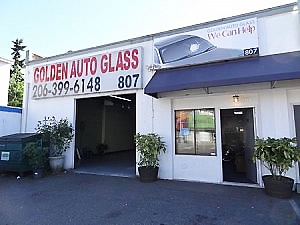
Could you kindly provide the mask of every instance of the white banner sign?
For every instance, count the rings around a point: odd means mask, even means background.
[[[63,96],[113,91],[118,90],[142,88],[141,76],[142,64],[142,47],[127,49],[114,52],[97,55],[51,64],[35,67],[33,69],[34,74],[33,79],[33,83],[32,96],[34,99]]]
[[[171,36],[156,39],[154,43],[154,62],[162,67],[173,67],[191,64],[198,64],[216,61],[225,60],[249,56],[258,55],[259,53],[258,43],[257,22],[257,18],[253,18],[245,20],[239,21],[220,25],[193,31]]]

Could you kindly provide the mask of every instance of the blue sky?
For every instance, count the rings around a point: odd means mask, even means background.
[[[19,38],[23,38],[28,50],[42,56],[51,56],[67,52],[69,50],[77,50],[145,35],[176,28],[222,18],[293,2],[297,0],[180,0],[72,0],[0,0],[0,19],[1,23],[0,42],[0,57],[11,59],[11,54],[12,40]]]

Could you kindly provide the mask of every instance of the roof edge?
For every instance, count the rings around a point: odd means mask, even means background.
[[[8,64],[12,64],[15,62],[12,60],[8,59],[1,57],[0,56],[0,61],[1,61]]]
[[[6,106],[0,106],[0,113],[1,111],[4,112],[9,112],[22,113],[22,108],[18,107]]]
[[[65,53],[47,57],[37,60],[27,61],[26,65],[28,66],[51,61],[61,59],[67,56],[70,57],[79,56],[77,55],[92,53],[97,51],[120,47],[129,44],[137,44],[142,42],[149,41],[153,40],[154,38],[158,38],[170,35],[172,35],[204,28],[211,26],[215,26],[221,24],[225,22],[234,22],[243,19],[247,19],[253,17],[258,17],[258,18],[270,16],[277,14],[287,13],[293,11],[294,6],[296,6],[297,2],[287,4],[273,7],[251,12],[233,16],[210,21],[192,25],[160,32],[129,39],[119,41],[105,44],[97,46],[79,50],[73,51],[69,51]]]

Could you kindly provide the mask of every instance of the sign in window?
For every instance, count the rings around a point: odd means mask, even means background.
[[[195,109],[191,110],[176,110],[175,112],[176,122],[175,127],[176,143],[175,152],[176,154],[199,155],[216,155],[216,143],[215,138],[216,134],[215,121],[215,113],[214,109]]]

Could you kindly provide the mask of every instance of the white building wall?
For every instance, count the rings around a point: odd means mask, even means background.
[[[299,51],[300,49],[300,22],[298,15],[299,11],[295,11],[293,12],[287,13],[265,17],[258,19],[258,37],[260,52],[260,56],[267,55],[276,54],[288,52]]]
[[[239,106],[232,102],[232,94],[222,94],[182,97],[173,97],[167,100],[161,101],[160,105],[155,107],[163,108],[162,104],[166,103],[164,107],[169,107],[170,110],[164,110],[172,117],[168,119],[161,115],[162,111],[157,111],[157,117],[156,124],[163,124],[163,127],[157,126],[157,133],[162,130],[171,128],[171,132],[166,133],[165,139],[168,144],[168,156],[163,155],[162,158],[160,170],[160,174],[162,178],[170,179],[170,177],[164,174],[172,174],[174,179],[199,181],[208,182],[219,183],[223,181],[222,172],[222,157],[221,140],[220,109],[240,107],[255,107],[257,103],[257,95],[251,92],[249,93],[240,95],[241,100]],[[174,127],[175,119],[174,110],[194,109],[198,109],[201,108],[214,108],[216,117],[216,138],[217,156],[183,155],[175,155],[175,136]],[[165,161],[169,162],[169,166],[163,165]],[[173,103],[171,107],[168,102],[168,101]],[[167,160],[164,161],[165,157]],[[172,164],[169,160],[171,160]]]
[[[260,113],[258,116],[259,122],[259,126],[261,131],[259,135],[260,138],[275,137],[275,138],[288,137],[294,137],[296,136],[293,105],[296,104],[300,104],[300,87],[293,88],[279,88],[277,89],[260,91]],[[294,179],[298,182],[299,180],[298,167],[296,164],[294,168],[290,169],[286,175]],[[263,166],[261,175],[270,174],[268,170]]]
[[[20,108],[16,110],[20,112],[11,112],[12,107],[0,107],[0,136],[3,136],[12,134],[16,133],[20,133],[21,129],[21,113]]]
[[[11,65],[10,63],[2,62],[0,59],[0,106],[7,106],[8,100],[8,89],[9,85],[10,69]]]
[[[165,142],[167,149],[165,154],[161,154],[160,158],[160,162],[159,177],[166,179],[174,179],[174,156],[173,135],[169,135],[173,133],[173,122],[172,103],[170,99],[153,99],[153,118],[154,122],[153,127],[153,132],[157,133],[162,136]]]
[[[288,103],[289,123],[290,133],[291,137],[295,137],[296,136],[296,132],[294,116],[294,105],[300,105],[300,88],[297,88],[293,89],[288,89],[287,92]],[[291,177],[295,177],[293,175],[297,176],[296,177],[295,181],[298,183],[300,182],[299,165],[299,163],[295,163],[295,171],[292,170],[294,169],[289,170],[287,175]]]
[[[27,116],[26,120],[28,121],[25,126],[23,132],[36,132],[35,128],[37,127],[37,123],[42,120],[46,117],[50,117],[55,116],[56,120],[60,120],[62,118],[67,118],[74,128],[75,121],[74,112],[75,109],[74,100],[72,97],[61,97],[63,98],[47,99],[47,101],[39,100],[29,101],[27,111]],[[73,162],[74,140],[69,150],[65,154],[65,168],[70,168],[73,166]]]

